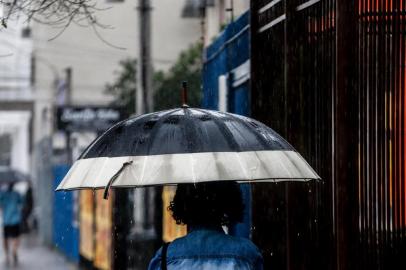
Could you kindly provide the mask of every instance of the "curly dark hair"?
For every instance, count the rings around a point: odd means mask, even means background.
[[[242,199],[242,195],[238,184],[233,181],[226,181],[224,182],[211,182],[192,184],[179,184],[173,200],[168,208],[168,210],[172,211],[172,215],[177,224],[183,224],[195,226],[207,226],[230,225],[230,224],[242,221],[244,207]]]

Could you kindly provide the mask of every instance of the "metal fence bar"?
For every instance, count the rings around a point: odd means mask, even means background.
[[[270,22],[259,29],[258,32],[261,33],[269,29],[282,22],[286,19],[286,14],[284,14],[280,16]]]
[[[259,15],[260,14],[265,12],[270,9],[277,4],[283,0],[274,0],[272,1],[271,1],[267,4],[258,10]]]

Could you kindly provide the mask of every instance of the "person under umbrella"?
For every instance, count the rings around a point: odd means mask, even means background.
[[[175,220],[189,226],[190,232],[187,236],[161,249],[149,267],[153,270],[166,267],[165,257],[170,269],[194,269],[194,264],[206,269],[262,269],[261,256],[256,247],[247,240],[234,238],[221,234],[220,227],[238,221],[240,200],[238,195],[230,201],[230,191],[239,187],[229,183],[254,182],[305,181],[321,179],[318,175],[298,152],[285,140],[271,128],[253,119],[229,113],[189,107],[186,103],[187,90],[184,82],[183,87],[183,105],[179,108],[136,116],[120,122],[113,126],[94,140],[81,155],[58,186],[56,191],[67,190],[104,188],[104,198],[108,199],[110,187],[142,187],[177,184],[179,189],[171,207]],[[208,182],[218,182],[227,181],[226,188]],[[211,257],[209,262],[204,260],[205,255]],[[184,198],[187,203],[183,203],[179,198]],[[227,253],[231,253],[231,258],[227,259]],[[182,255],[189,256],[181,260]],[[165,251],[168,247],[167,257]],[[218,260],[214,259],[219,254]]]
[[[260,251],[250,240],[225,234],[222,227],[242,221],[244,205],[243,205],[241,192],[237,183],[231,182],[212,182],[192,184],[180,184],[168,210],[172,211],[172,215],[177,224],[188,225],[188,233],[185,237],[179,238],[171,243],[167,243],[159,250],[151,261],[148,270],[171,269],[183,270],[190,269],[220,269],[224,270],[239,269],[263,270],[263,260]]]
[[[5,190],[0,191],[0,208],[2,209],[3,217],[3,242],[6,258],[6,264],[9,265],[10,263],[10,247],[14,265],[18,265],[18,249],[19,245],[20,229],[22,217],[21,211],[23,200],[21,195],[13,189],[14,183],[10,182]]]

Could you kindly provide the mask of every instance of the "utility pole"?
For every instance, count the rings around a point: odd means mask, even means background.
[[[68,66],[65,70],[66,76],[66,84],[65,101],[65,105],[66,105],[70,106],[72,102],[72,68]],[[67,156],[67,160],[69,165],[72,165],[73,161],[72,153],[71,136],[71,131],[67,129],[66,134],[66,144]]]
[[[230,21],[233,22],[234,22],[234,0],[230,0],[230,4],[229,8],[226,8],[226,11],[229,12],[230,12]]]
[[[66,92],[65,101],[66,105],[71,105],[72,99],[72,69],[71,67],[67,67],[65,70],[66,76]]]
[[[147,112],[151,112],[153,108],[152,78],[151,51],[151,9],[150,0],[139,0],[139,4],[138,8],[139,12],[139,36],[140,44],[139,51],[137,77],[138,84],[136,95],[136,114],[139,115]]]
[[[205,44],[206,28],[205,24],[206,6],[207,5],[206,0],[202,0],[204,1],[201,1],[199,9],[200,14],[201,34],[201,42],[204,47]]]
[[[139,22],[139,55],[137,65],[137,82],[135,111],[137,116],[139,115],[153,111],[152,69],[151,52],[151,7],[150,0],[138,0]],[[155,197],[155,188],[144,188],[142,189],[136,189],[133,195],[135,206],[133,213],[133,217],[135,222],[135,230],[136,236],[134,240],[144,244],[153,243],[156,239],[156,234],[154,226],[155,207],[154,203]],[[146,256],[142,256],[137,260],[144,260]]]

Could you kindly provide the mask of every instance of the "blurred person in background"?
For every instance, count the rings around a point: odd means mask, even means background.
[[[181,237],[170,243],[166,243],[156,254],[150,263],[149,270],[169,269],[184,270],[194,269],[229,270],[263,270],[263,259],[259,250],[249,239],[228,235],[223,231],[223,226],[228,226],[242,221],[244,206],[239,185],[235,182],[207,182],[209,183],[185,184],[179,184],[173,200],[168,208],[177,224],[187,225],[188,233],[185,237]]]
[[[20,232],[22,217],[22,207],[23,201],[22,196],[18,192],[14,190],[14,183],[10,183],[5,190],[0,191],[0,208],[2,209],[3,217],[3,242],[6,259],[6,264],[10,266],[10,248],[14,265],[18,265],[18,252]]]

